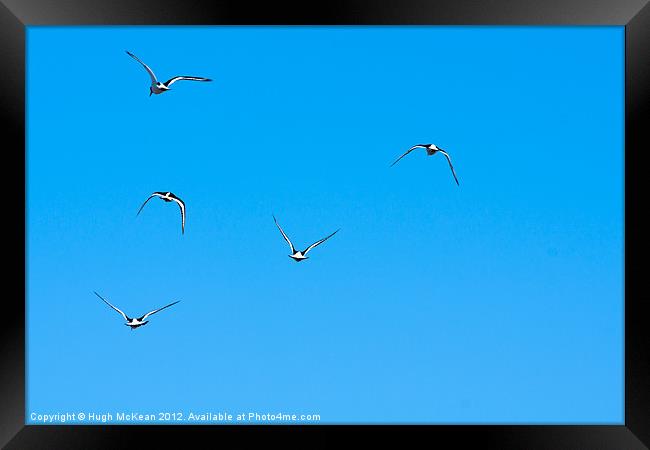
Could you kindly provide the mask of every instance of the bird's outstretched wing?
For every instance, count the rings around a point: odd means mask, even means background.
[[[185,203],[179,198],[173,194],[170,194],[170,196],[179,206],[181,214],[182,222],[182,233],[184,234],[185,214]]]
[[[458,186],[459,184],[458,180],[453,166],[449,155],[443,150],[437,150],[445,156],[448,162],[454,178],[457,184]]]
[[[142,316],[143,317],[138,318],[138,321],[144,321],[147,317],[160,311],[171,306],[181,301],[176,301],[172,303],[160,308],[149,312]]]
[[[280,231],[285,240],[290,246],[292,253],[295,253],[296,251],[293,245],[288,237],[282,229],[278,223],[274,215],[273,216],[274,220],[277,227]]]
[[[138,215],[150,199],[154,197],[163,197],[164,195],[164,194],[157,192],[152,193],[147,199],[141,206],[136,215]]]
[[[326,237],[312,244],[303,252],[302,252],[304,256],[305,255],[313,248],[321,244],[338,232],[341,229],[339,229],[337,230]]]
[[[152,70],[143,62],[136,56],[128,51],[126,51],[127,54],[143,65],[143,66],[149,74],[151,79],[152,83],[156,83],[157,81],[156,77]]]
[[[164,83],[163,84],[168,87],[177,81],[184,80],[195,81],[208,82],[213,80],[211,79],[202,77],[184,76],[177,76],[168,80]]]
[[[97,292],[93,291],[97,296],[113,309],[123,316],[126,321],[130,321],[131,319],[122,311],[113,305],[105,299],[98,294]]]
[[[414,149],[419,148],[427,148],[427,146],[423,144],[418,144],[412,147],[391,164],[391,168],[393,166],[400,160],[414,150]]]

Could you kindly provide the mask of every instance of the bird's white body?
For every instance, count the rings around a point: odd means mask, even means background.
[[[166,91],[171,89],[163,84],[163,83],[158,82],[154,82],[153,84],[152,82],[150,89],[151,93],[158,95]]]
[[[297,261],[301,261],[305,259],[306,259],[310,258],[306,256],[300,251],[298,251],[290,255],[287,255]]]
[[[142,321],[144,322],[139,321],[136,319],[132,319],[132,321],[130,322],[125,323],[124,325],[129,326],[132,330],[144,325],[148,323],[148,321]]]
[[[135,325],[137,326],[142,325],[148,322],[149,321],[141,321],[136,318],[134,318],[129,322],[125,325],[133,326]]]

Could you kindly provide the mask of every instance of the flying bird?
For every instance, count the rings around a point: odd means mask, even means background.
[[[298,262],[310,258],[305,255],[310,251],[310,250],[321,244],[338,232],[340,229],[337,230],[326,237],[317,241],[309,246],[303,251],[296,250],[292,243],[280,226],[277,221],[274,215],[273,216],[276,225],[284,238],[289,245],[291,249],[292,254],[288,256]]]
[[[167,91],[171,89],[170,86],[177,81],[184,80],[195,81],[208,82],[213,80],[208,78],[189,76],[178,76],[171,78],[163,83],[163,82],[158,81],[153,71],[149,67],[136,56],[128,51],[126,53],[140,63],[145,69],[148,73],[151,79],[150,92],[150,96],[153,94],[160,94]]]
[[[154,197],[160,197],[163,201],[168,202],[176,202],[179,206],[181,214],[182,224],[182,234],[184,234],[185,214],[185,203],[177,196],[170,192],[155,192],[150,195],[140,208],[137,214],[138,215],[150,199]]]
[[[130,327],[132,330],[148,323],[147,317],[173,305],[180,301],[176,301],[161,308],[156,309],[147,313],[140,317],[136,318],[130,318],[122,311],[100,296],[97,292],[93,291],[97,296],[109,306],[123,316],[127,323],[125,325]]]
[[[454,178],[457,184],[459,184],[456,174],[451,161],[450,157],[447,152],[433,144],[418,144],[412,147],[395,161],[391,165],[391,167],[404,157],[414,150],[418,148],[424,148],[429,156],[433,155],[439,152],[445,156],[448,162]]]

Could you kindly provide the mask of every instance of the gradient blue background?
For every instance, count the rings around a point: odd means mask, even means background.
[[[624,27],[139,27],[30,27],[28,31],[27,268],[27,423],[31,412],[241,412],[319,414],[323,423],[624,423],[623,261]],[[124,50],[143,58],[163,81],[175,75],[211,76],[213,83],[178,82],[164,95],[148,97],[148,74]],[[134,331],[92,293],[94,289],[131,315],[139,315],[175,300],[182,301]],[[286,256],[290,251],[272,221],[273,212],[296,245],[302,248],[340,227],[341,231],[298,265]],[[457,187],[442,155],[427,157],[421,149],[389,169],[391,162],[413,144],[433,142],[450,152],[461,183]],[[153,199],[136,219],[139,205],[156,190],[171,190],[187,202],[186,234],[181,236],[178,207]]]

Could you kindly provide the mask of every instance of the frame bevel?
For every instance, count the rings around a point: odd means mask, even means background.
[[[458,443],[473,444],[475,448],[526,449],[596,448],[607,449],[644,449],[650,442],[650,339],[645,327],[644,301],[631,288],[631,282],[638,279],[639,267],[630,263],[640,249],[626,244],[639,239],[637,211],[627,205],[638,205],[640,164],[632,165],[629,156],[648,148],[647,114],[650,97],[650,7],[647,0],[572,0],[544,2],[530,0],[454,1],[404,0],[392,3],[368,0],[334,1],[311,6],[307,3],[261,2],[254,8],[247,2],[227,1],[109,0],[0,0],[0,60],[3,64],[0,98],[4,141],[4,163],[11,173],[3,178],[3,191],[15,194],[4,196],[5,211],[25,210],[25,48],[26,25],[188,25],[289,24],[324,25],[625,25],[625,31],[625,302],[625,425],[615,426],[532,426],[329,426],[185,426],[176,427],[156,425],[136,426],[115,425],[107,426],[25,426],[25,232],[26,222],[6,220],[8,240],[24,243],[22,250],[16,250],[8,266],[12,294],[4,298],[0,375],[0,400],[4,408],[0,425],[0,444],[9,448],[104,448],[127,447],[133,443],[165,442],[171,434],[219,440],[224,433],[241,437],[250,431],[284,439],[298,435],[327,442],[326,432],[353,429],[363,435],[382,439],[389,433],[407,434],[420,433],[429,440],[451,439]]]

